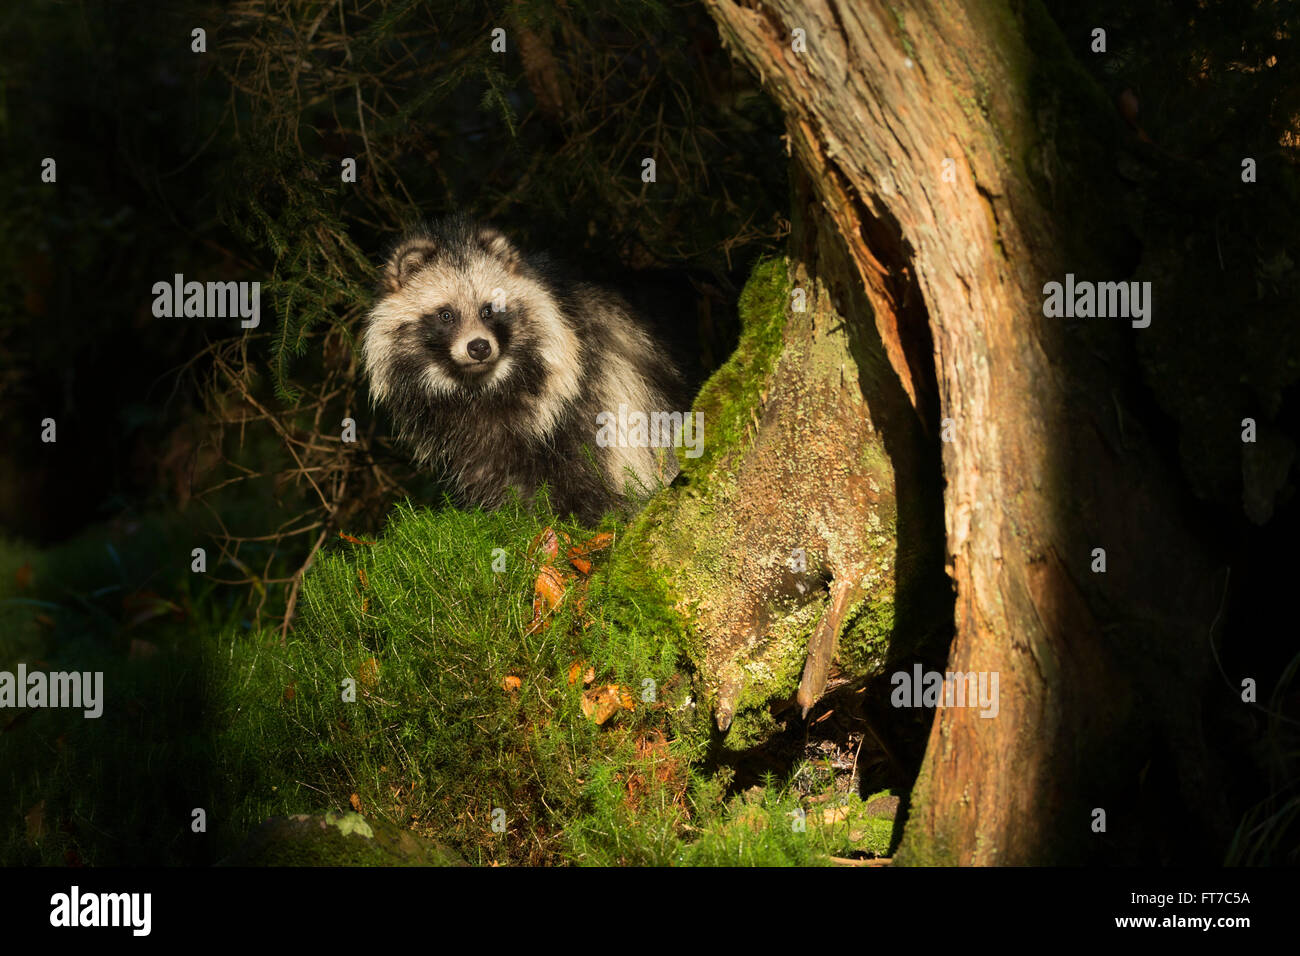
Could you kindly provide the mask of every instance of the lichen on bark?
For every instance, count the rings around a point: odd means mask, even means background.
[[[804,705],[822,694],[828,679],[868,677],[880,671],[892,629],[895,582],[896,525],[894,473],[863,389],[845,318],[837,313],[825,288],[800,265],[772,259],[757,265],[740,299],[741,337],[736,353],[703,387],[693,409],[703,415],[703,454],[686,460],[679,480],[651,503],[629,530],[624,551],[658,571],[688,625],[690,652],[702,694],[732,749],[757,744],[774,726],[767,713],[768,704],[796,696]]]

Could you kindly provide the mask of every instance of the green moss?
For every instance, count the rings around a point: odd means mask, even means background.
[[[895,624],[894,605],[890,600],[865,601],[840,639],[838,659],[847,672],[864,676],[880,673],[884,668],[890,640],[894,633]]]
[[[895,7],[890,6],[890,11],[894,18],[898,31],[901,46],[907,56],[915,62],[917,58],[915,47],[913,42],[906,29],[902,12]]]
[[[720,593],[721,581],[710,583],[710,575],[724,575],[731,564],[730,549],[740,533],[735,513],[727,506],[735,479],[734,467],[756,436],[756,410],[763,401],[769,377],[784,348],[785,321],[793,289],[785,261],[772,258],[756,264],[737,304],[743,332],[734,355],[705,383],[694,404],[694,411],[703,413],[706,437],[701,457],[683,461],[684,480],[672,493],[655,498],[628,529],[626,550],[641,564],[664,569],[661,592],[689,616],[708,595]],[[762,708],[768,698],[793,693],[812,623],[806,620],[800,633],[775,633],[775,652],[765,664],[756,664],[747,677],[747,695],[737,706]],[[682,643],[697,668],[705,659],[707,651],[698,634],[685,634]],[[689,582],[678,579],[681,570],[690,567],[693,577]]]
[[[694,491],[704,495],[719,476],[726,477],[727,471],[723,463],[746,448],[752,439],[752,410],[759,404],[767,378],[782,349],[786,310],[789,303],[790,281],[784,261],[770,258],[756,264],[740,296],[738,308],[742,326],[740,340],[734,353],[709,379],[701,389],[693,406],[694,411],[703,413],[706,439],[700,458],[683,460],[683,470]]]
[[[824,830],[823,839],[831,855],[842,856],[864,853],[877,857],[887,857],[891,850],[894,826],[892,791],[881,791],[864,800],[854,794],[838,796],[819,809],[819,814],[810,817],[816,825]]]
[[[759,746],[786,728],[785,724],[776,720],[767,706],[765,700],[755,694],[747,694],[742,696],[735,713],[725,739],[726,749],[733,753],[740,753]],[[786,697],[793,693],[793,685]]]
[[[959,866],[963,863],[955,848],[956,844],[945,833],[937,832],[926,837],[911,838],[904,841],[893,858],[895,866],[924,867],[948,867]]]
[[[768,636],[768,646],[761,660],[748,662],[746,666],[747,692],[741,699],[741,706],[751,702],[765,704],[769,701],[791,695],[799,681],[806,658],[808,639],[821,616],[822,609],[818,603],[809,603],[786,615],[774,618],[772,628]]]
[[[888,854],[893,815],[880,816],[880,810],[854,796],[841,796],[825,790],[814,802],[769,778],[761,786],[727,798],[725,794],[729,778],[725,771],[709,777],[694,776],[684,801],[662,801],[633,817],[621,801],[609,799],[610,787],[594,786],[592,812],[577,822],[570,832],[576,861],[585,865],[772,866],[822,866],[830,864],[832,856]]]
[[[926,806],[930,800],[930,792],[934,761],[928,760],[922,763],[921,770],[911,792],[912,822],[905,828],[902,839],[893,859],[896,866],[959,866],[962,862],[958,852],[960,841],[954,837],[953,818],[951,814],[942,814],[935,816],[935,826],[924,828],[917,822],[916,808]]]

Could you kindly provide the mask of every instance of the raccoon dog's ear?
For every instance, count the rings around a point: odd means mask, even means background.
[[[383,277],[385,285],[390,292],[397,292],[410,280],[411,276],[432,259],[438,251],[437,242],[427,237],[414,237],[401,242],[395,249],[385,267]]]
[[[483,225],[478,228],[476,238],[481,247],[487,252],[505,264],[509,271],[518,272],[522,265],[522,256],[520,252],[503,233],[491,226]]]

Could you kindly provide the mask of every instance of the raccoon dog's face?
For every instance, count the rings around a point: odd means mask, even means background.
[[[507,241],[494,231],[462,225],[448,234],[419,233],[403,240],[394,251],[385,268],[383,294],[371,317],[365,341],[367,364],[380,393],[394,375],[419,377],[431,392],[443,394],[465,389],[473,390],[508,376],[510,368],[510,345],[523,303],[510,301],[510,287],[515,286],[519,263]]]
[[[398,244],[385,266],[380,297],[370,314],[362,347],[373,399],[384,404],[392,400],[409,407],[411,401],[447,402],[487,395],[528,397],[530,428],[537,436],[547,433],[564,406],[577,395],[580,368],[578,339],[546,282],[512,244],[497,230],[457,217],[414,232]]]

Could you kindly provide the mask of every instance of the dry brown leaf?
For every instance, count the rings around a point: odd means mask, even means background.
[[[564,598],[566,583],[563,574],[552,566],[544,565],[534,583],[533,617],[525,633],[532,635],[545,627],[544,615],[547,610],[553,610]]]
[[[350,796],[349,802],[353,810],[359,813],[363,812],[360,798],[357,793],[353,792]]]
[[[570,559],[570,563],[583,575],[590,575],[592,568],[592,563],[584,558],[575,557]]]
[[[544,603],[540,597],[535,597],[533,604],[533,616],[528,626],[525,630],[525,635],[531,635],[545,629],[548,622],[544,620]]]
[[[602,725],[621,709],[634,710],[634,702],[627,688],[611,684],[598,687],[585,691],[581,700],[581,708],[585,716],[594,720],[598,725]]]
[[[608,547],[614,542],[614,535],[610,532],[601,532],[581,544],[569,548],[568,555],[570,559],[588,554]]]
[[[580,680],[584,686],[590,685],[594,680],[595,676],[594,668],[586,665],[584,660],[578,659],[573,662],[569,670],[568,677],[568,682],[571,686],[575,684]]]
[[[534,538],[529,547],[528,552],[530,556],[536,556],[544,562],[551,562],[557,558],[562,546],[568,546],[570,540],[568,535],[562,532],[557,532],[552,528],[548,526]]]
[[[548,609],[555,609],[563,599],[566,588],[566,583],[563,574],[555,568],[550,566],[545,566],[541,570],[535,582],[535,594],[543,599]]]

